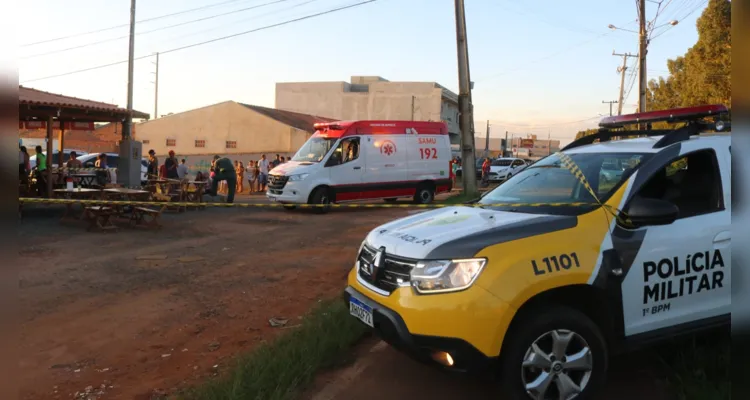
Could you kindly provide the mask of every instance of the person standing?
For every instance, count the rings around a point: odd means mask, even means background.
[[[37,192],[40,197],[46,197],[47,191],[47,179],[46,175],[47,167],[47,156],[43,153],[42,146],[37,145],[35,149],[36,153],[36,173],[35,173]]]
[[[152,148],[148,153],[148,158],[147,175],[148,179],[155,179],[159,178],[159,168],[158,159],[155,154],[155,152]]]
[[[246,165],[245,171],[245,175],[247,178],[249,190],[249,194],[252,194],[254,191],[254,164],[255,164],[253,160],[249,160]]]
[[[481,182],[483,187],[485,187],[489,185],[489,175],[491,170],[490,165],[491,167],[491,163],[489,158],[485,158],[481,168],[482,172],[481,177]]]
[[[265,192],[268,179],[269,167],[269,162],[266,158],[266,154],[262,154],[261,158],[258,163],[259,173],[259,177],[258,186],[260,192]]]
[[[276,153],[275,158],[271,163],[271,169],[275,168],[276,167],[282,163],[281,159],[279,154],[277,154]]]
[[[28,183],[29,174],[30,170],[30,157],[27,148],[24,146],[19,146],[19,178],[20,182],[24,185]]]
[[[244,187],[244,172],[245,172],[243,163],[241,161],[237,161],[236,173],[237,177],[237,193],[243,193]]]
[[[186,164],[186,159],[182,158],[180,163],[177,167],[177,173],[178,177],[180,180],[184,180],[188,178],[189,177],[188,168]]]
[[[211,188],[210,193],[214,198],[217,194],[218,183],[221,181],[227,181],[228,193],[226,200],[227,203],[233,203],[237,183],[236,181],[237,175],[232,161],[228,158],[215,155],[213,166],[214,177]]]
[[[168,154],[168,158],[165,160],[166,178],[169,179],[179,179],[179,174],[178,176],[177,169],[178,163],[174,151],[170,150]]]

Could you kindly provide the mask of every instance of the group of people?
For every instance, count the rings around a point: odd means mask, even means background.
[[[170,150],[164,164],[160,166],[158,158],[152,148],[148,153],[147,175],[149,179],[169,179],[182,180],[187,178],[189,174],[189,170],[186,164],[186,159],[182,159],[178,162],[174,151]]]
[[[236,176],[237,185],[236,190],[239,193],[244,193],[245,189],[244,182],[247,181],[248,187],[248,194],[265,192],[268,184],[268,176],[270,171],[277,166],[286,162],[286,158],[277,154],[273,160],[268,160],[264,153],[259,160],[249,160],[246,165],[239,161],[234,161],[234,169]],[[224,194],[228,194],[228,182],[222,180],[218,187],[218,193]]]

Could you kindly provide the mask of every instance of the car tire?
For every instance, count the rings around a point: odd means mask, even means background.
[[[561,390],[572,389],[571,395],[576,392],[575,387],[582,389],[577,396],[565,398],[580,400],[595,399],[605,382],[608,366],[608,351],[606,342],[598,326],[586,314],[569,307],[557,306],[542,308],[538,307],[524,312],[514,324],[503,345],[503,353],[500,358],[500,379],[504,392],[509,394],[509,399],[518,400],[528,400],[534,398],[527,391],[547,387],[547,396],[538,396],[538,398],[558,398]],[[567,342],[567,349],[559,346],[557,350],[553,349],[554,344],[562,345]]]
[[[312,210],[317,213],[322,214],[326,213],[330,210],[331,198],[329,189],[324,187],[320,187],[315,189],[310,198],[309,204],[318,205]]]
[[[435,190],[431,185],[427,184],[423,184],[418,187],[413,200],[415,204],[429,204],[433,202],[435,194]]]

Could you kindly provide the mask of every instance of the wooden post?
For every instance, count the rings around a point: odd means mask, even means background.
[[[53,153],[53,117],[49,115],[47,122],[47,138],[46,149],[47,155],[46,160],[47,190],[47,194],[48,198],[52,198],[52,194],[53,182],[52,176],[51,160]]]
[[[64,140],[64,124],[61,120],[60,123],[60,131],[59,135],[58,152],[59,152],[58,157],[58,168],[62,168],[65,162],[64,157],[64,147],[65,149]]]

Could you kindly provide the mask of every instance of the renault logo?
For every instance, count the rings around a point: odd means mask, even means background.
[[[380,247],[375,254],[373,261],[370,267],[371,273],[371,278],[374,283],[377,278],[377,274],[380,269],[383,265],[383,260],[385,252],[385,247]]]

